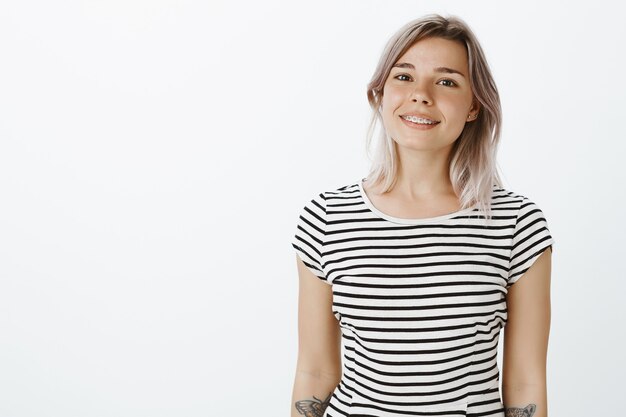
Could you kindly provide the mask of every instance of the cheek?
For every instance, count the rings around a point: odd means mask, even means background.
[[[455,97],[440,97],[438,102],[438,106],[441,112],[446,115],[447,118],[451,120],[455,120],[466,117],[469,112],[470,104],[465,105],[463,101]]]
[[[385,90],[382,101],[383,109],[391,113],[401,106],[405,99],[405,95],[403,91],[396,89],[390,88]]]

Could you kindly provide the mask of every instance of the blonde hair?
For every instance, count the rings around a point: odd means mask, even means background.
[[[388,42],[381,56],[377,67],[367,87],[367,96],[372,112],[371,120],[367,131],[366,150],[372,165],[366,181],[374,183],[383,183],[382,192],[388,192],[397,180],[398,159],[396,145],[385,130],[380,109],[384,85],[394,64],[415,42],[428,37],[436,37],[459,42],[465,46],[468,56],[470,86],[476,99],[481,105],[477,119],[466,125],[452,147],[448,161],[450,178],[455,192],[461,202],[462,210],[475,206],[485,213],[486,218],[491,218],[491,202],[493,186],[502,187],[502,182],[497,171],[497,148],[500,136],[502,116],[499,94],[481,46],[473,33],[466,23],[458,17],[430,14],[411,21],[398,30]],[[377,121],[382,127],[378,146],[373,161],[370,155],[371,141]]]

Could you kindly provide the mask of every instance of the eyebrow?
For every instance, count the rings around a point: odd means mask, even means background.
[[[434,71],[439,73],[458,74],[464,77],[466,76],[461,72],[452,68],[440,66],[435,68],[434,67]],[[410,63],[398,63],[392,66],[394,67],[401,68],[409,68],[415,70],[415,67]]]

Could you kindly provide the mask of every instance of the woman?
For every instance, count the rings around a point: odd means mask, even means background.
[[[547,416],[546,359],[550,320],[551,235],[541,209],[529,198],[502,188],[496,168],[496,150],[500,135],[501,113],[499,96],[479,42],[460,18],[429,15],[401,27],[388,43],[366,92],[374,114],[368,138],[377,119],[382,123],[380,142],[371,171],[366,178],[316,195],[302,210],[292,244],[297,253],[299,280],[299,351],[291,412],[291,416],[404,416],[411,415],[464,416]],[[504,327],[502,397],[497,359],[499,332]]]

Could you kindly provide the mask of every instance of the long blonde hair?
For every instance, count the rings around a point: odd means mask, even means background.
[[[372,164],[367,177],[368,182],[383,184],[381,192],[388,192],[397,180],[398,158],[395,142],[385,131],[380,107],[382,102],[383,89],[392,67],[403,54],[416,42],[427,37],[437,37],[459,42],[465,46],[468,56],[470,86],[476,99],[481,105],[477,120],[467,124],[453,145],[448,162],[450,177],[454,190],[460,201],[463,209],[475,206],[485,214],[486,218],[491,218],[491,202],[493,186],[501,187],[502,183],[497,168],[497,148],[500,136],[502,116],[499,94],[480,44],[468,25],[460,18],[453,16],[444,17],[438,14],[430,14],[411,21],[398,30],[390,39],[385,47],[373,76],[367,86],[367,96],[372,112],[371,120],[367,131],[366,150]],[[382,126],[377,147],[373,160],[370,154],[373,133],[377,122]]]

